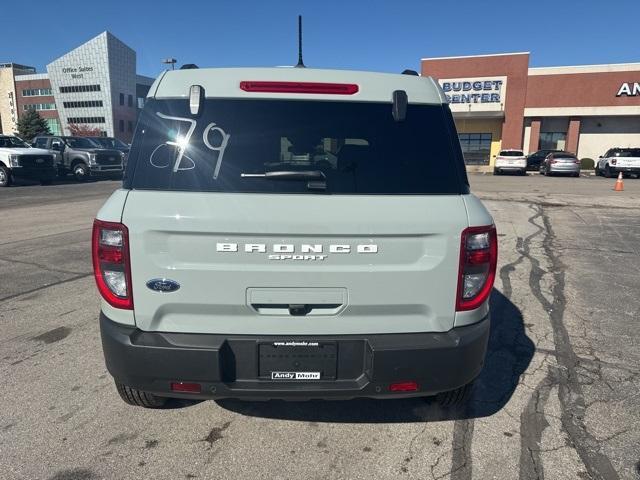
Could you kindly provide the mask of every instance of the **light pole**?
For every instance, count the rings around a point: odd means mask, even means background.
[[[171,66],[171,70],[173,70],[175,69],[175,65],[177,61],[175,58],[165,58],[167,59],[163,59],[162,62],[164,64],[170,64]]]

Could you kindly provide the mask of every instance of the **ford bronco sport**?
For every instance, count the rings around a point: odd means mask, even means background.
[[[492,217],[470,191],[454,122],[442,90],[430,77],[329,70],[272,68],[268,69],[196,69],[165,72],[154,82],[136,130],[123,183],[100,210],[94,224],[92,246],[95,277],[101,297],[100,328],[106,363],[123,400],[136,406],[159,407],[169,398],[308,399],[386,398],[436,395],[444,406],[462,401],[483,365],[489,332],[489,299],[496,271],[497,239]]]

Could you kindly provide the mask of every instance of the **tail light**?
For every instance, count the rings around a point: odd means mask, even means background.
[[[190,393],[201,393],[201,385],[197,383],[181,382],[172,382],[170,386],[171,390],[175,392]]]
[[[401,382],[393,383],[389,385],[389,392],[415,392],[419,390],[419,384],[414,381],[409,381],[405,382]]]
[[[458,287],[457,294],[456,311],[466,311],[478,308],[489,298],[495,280],[497,260],[497,237],[495,225],[479,227],[469,227],[462,232]]]
[[[275,93],[321,94],[348,95],[353,95],[359,91],[359,86],[355,84],[329,83],[309,82],[251,81],[240,81],[240,88],[245,91],[250,92]]]
[[[550,161],[551,164],[555,164],[558,163],[558,160],[553,159],[551,160]]]
[[[92,255],[95,280],[99,291],[104,300],[114,307],[122,309],[133,309],[133,301],[131,285],[131,273],[129,255],[129,247],[128,230],[126,226],[120,223],[106,222],[96,219],[93,224],[92,245]]]

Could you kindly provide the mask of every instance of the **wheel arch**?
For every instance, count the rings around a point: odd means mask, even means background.
[[[82,163],[86,165],[84,166],[88,166],[88,164],[87,160],[82,157],[77,157],[73,158],[70,164],[71,169],[72,169],[77,165],[80,163]]]

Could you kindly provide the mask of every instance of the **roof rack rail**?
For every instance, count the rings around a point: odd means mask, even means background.
[[[419,76],[418,72],[414,70],[408,69],[406,69],[402,71],[402,74],[405,75]]]

